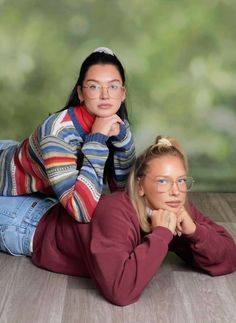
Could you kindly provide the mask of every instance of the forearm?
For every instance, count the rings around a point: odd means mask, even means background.
[[[195,232],[191,235],[183,235],[175,238],[171,246],[176,253],[183,259],[213,276],[226,274],[236,270],[236,246],[232,237],[222,226],[216,224],[209,218],[205,216],[197,209],[192,204],[191,207],[192,218],[196,226]]]
[[[93,232],[91,237],[90,250],[87,249],[86,260],[92,278],[95,282],[98,288],[107,300],[114,304],[122,306],[134,303],[138,299],[149,282],[158,271],[168,251],[168,247],[169,241],[173,238],[169,230],[163,228],[155,229],[155,232],[146,236],[143,242],[135,247],[133,250],[129,250],[123,246],[111,240],[104,243],[100,244]]]
[[[72,150],[71,146],[61,142],[58,144],[51,143],[50,149],[57,158],[51,158],[50,154],[44,156],[44,161],[47,168],[47,173],[51,186],[60,202],[71,216],[79,222],[89,222],[102,193],[103,187],[103,175],[105,163],[109,152],[105,142],[107,138],[102,135],[95,134],[87,137],[85,141],[82,149],[75,147]],[[78,169],[78,155],[79,153],[82,159],[82,165],[80,169]],[[54,138],[53,141],[58,140]]]
[[[197,224],[196,230],[194,234],[188,238],[190,242],[190,247],[192,251],[194,264],[205,271],[209,274],[213,276],[227,274],[233,272],[236,268],[236,246],[232,238],[224,228],[215,224],[214,226],[203,224]]]
[[[125,124],[121,126],[121,130],[119,136],[112,138],[112,143],[115,148],[114,151],[114,156],[113,161],[114,159],[114,173],[113,183],[119,188],[121,188],[125,186],[131,168],[135,160],[135,147],[133,137],[129,127],[129,125],[127,121]]]

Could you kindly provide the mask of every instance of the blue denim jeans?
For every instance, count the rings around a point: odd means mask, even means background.
[[[16,256],[19,255],[24,255],[31,256],[31,243],[34,232],[40,220],[45,213],[54,205],[58,202],[55,198],[44,197],[34,194],[34,195],[22,196],[6,197],[0,196],[0,250],[11,254]]]

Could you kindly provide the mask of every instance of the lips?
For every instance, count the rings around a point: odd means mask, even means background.
[[[168,201],[170,202],[165,202],[169,207],[174,208],[179,208],[181,205],[181,201]]]
[[[112,105],[110,104],[100,104],[97,106],[101,109],[108,109],[112,107]]]

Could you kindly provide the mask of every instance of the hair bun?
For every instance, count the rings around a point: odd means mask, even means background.
[[[157,143],[158,146],[168,146],[168,147],[172,146],[171,142],[169,141],[170,140],[164,137],[163,137],[159,139]]]
[[[102,53],[109,54],[113,56],[114,56],[114,54],[112,50],[106,47],[100,47],[96,48],[93,52],[93,53],[97,52]]]

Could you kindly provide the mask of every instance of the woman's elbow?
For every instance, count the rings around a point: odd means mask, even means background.
[[[121,306],[126,306],[135,303],[138,299],[140,297],[134,297],[136,298],[130,297],[129,296],[122,294],[123,295],[116,294],[112,294],[114,295],[104,295],[104,296],[108,301],[114,305]]]
[[[134,291],[129,292],[129,291],[123,289],[118,289],[114,290],[114,288],[110,288],[105,290],[100,288],[100,291],[101,293],[104,297],[107,300],[111,303],[118,306],[126,306],[136,302],[139,298],[141,294],[142,293],[135,293],[134,295]]]

